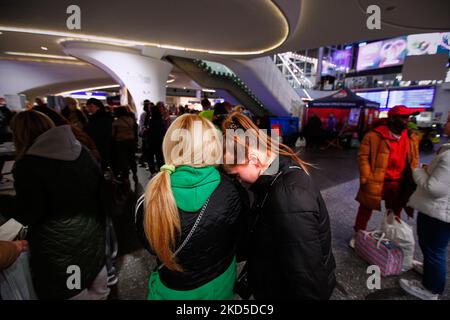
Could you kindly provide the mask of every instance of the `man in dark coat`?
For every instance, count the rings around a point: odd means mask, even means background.
[[[321,144],[323,139],[323,133],[322,122],[320,118],[315,114],[313,114],[305,127],[305,136],[307,144],[307,147],[311,147],[316,148],[320,147]]]
[[[110,114],[105,111],[105,108],[99,99],[92,98],[86,101],[86,105],[90,113],[89,119],[87,124],[85,128],[85,131],[91,138],[95,143],[98,150],[100,154],[101,158],[102,169],[106,169],[111,166],[112,140],[112,125],[113,119]]]
[[[13,115],[12,111],[7,107],[6,100],[2,97],[0,97],[0,143],[6,142],[12,140],[12,135],[9,126],[10,121]]]

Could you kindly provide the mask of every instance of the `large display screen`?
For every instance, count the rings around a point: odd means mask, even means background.
[[[331,55],[330,60],[332,61],[323,61],[322,68],[322,75],[333,75],[335,71],[346,71],[351,68],[352,56],[352,48],[348,48],[343,50],[337,50]]]
[[[440,53],[444,53],[449,54],[450,50],[450,33],[427,33],[425,34],[419,34],[411,35],[407,37],[407,55],[426,55]]]
[[[359,92],[355,92],[357,95],[368,100],[376,102],[380,104],[380,109],[384,109],[387,108],[388,98],[388,91],[386,90],[381,90],[377,91],[373,91]]]
[[[357,71],[395,66],[403,64],[406,54],[407,42],[405,37],[399,37],[397,38],[370,43],[359,47],[357,63]]]
[[[443,33],[433,33],[417,34],[380,41],[360,45],[358,55],[356,67],[357,71],[361,71],[373,69],[401,65],[404,61],[406,56],[419,55],[429,55],[443,53],[450,55],[450,31]]]
[[[429,33],[425,34],[419,34],[411,35],[407,37],[407,56],[416,55],[421,55],[436,54],[437,50],[438,43],[440,42],[440,33]]]
[[[439,42],[437,48],[437,53],[448,53],[450,56],[450,32],[445,32],[447,33],[440,33],[439,36]]]
[[[388,108],[391,108],[396,105],[404,105],[410,108],[432,108],[435,92],[435,88],[420,88],[416,89],[410,88],[412,89],[404,89],[390,90],[388,100]]]

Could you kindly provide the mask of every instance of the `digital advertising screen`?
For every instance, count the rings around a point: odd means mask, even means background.
[[[389,90],[388,103],[387,105],[389,109],[397,105],[404,105],[410,108],[432,108],[434,99],[435,92],[435,88],[419,88],[415,89],[411,88],[412,89],[394,90]]]
[[[378,90],[376,91],[355,92],[357,95],[368,100],[380,103],[380,109],[385,109],[387,108],[388,98],[388,91],[386,90]]]
[[[407,56],[418,55],[428,55],[437,53],[437,48],[440,42],[440,33],[427,33],[425,34],[419,34],[411,35],[407,37]]]
[[[329,59],[329,61],[324,60],[322,66],[322,75],[333,75],[335,71],[345,71],[351,68],[352,56],[352,48],[347,48],[349,49],[338,50],[334,52]]]
[[[349,49],[339,50],[334,52],[332,56],[332,63],[339,67],[344,68],[351,68],[352,50],[350,47]]]
[[[447,33],[440,33],[439,36],[439,42],[437,48],[437,53],[448,53],[450,56],[450,32],[445,32]]]
[[[403,64],[406,54],[407,42],[405,36],[371,43],[359,47],[356,70],[360,71],[395,66]]]
[[[407,37],[407,56],[416,55],[426,55],[437,54],[441,53],[450,54],[450,32],[445,33],[433,33],[419,34],[411,35]]]

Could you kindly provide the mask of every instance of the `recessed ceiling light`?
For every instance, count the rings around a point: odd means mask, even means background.
[[[77,60],[76,58],[68,56],[55,55],[43,54],[34,53],[18,52],[12,52],[6,51],[8,52],[3,52],[8,55],[27,56],[31,57],[50,58],[56,59],[71,60]]]
[[[0,32],[0,35],[4,33],[2,32]]]
[[[49,49],[47,47],[43,46],[41,46],[42,51],[43,50],[46,51]]]
[[[90,91],[103,89],[114,88],[120,87],[120,85],[116,84],[114,85],[109,85],[94,87],[86,88],[82,88],[70,91],[62,92],[55,94],[58,95],[68,95],[72,93],[83,91]]]

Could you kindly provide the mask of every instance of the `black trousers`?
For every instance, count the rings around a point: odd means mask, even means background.
[[[123,175],[128,176],[130,168],[134,176],[137,174],[137,165],[135,156],[136,148],[136,142],[133,140],[127,140],[123,141],[116,141],[114,145],[114,171],[115,175]]]
[[[160,143],[150,143],[149,146],[147,154],[147,162],[151,173],[154,173],[158,171],[160,167],[164,165],[164,159],[162,149],[162,142]],[[155,159],[156,161],[156,167],[155,164]]]

